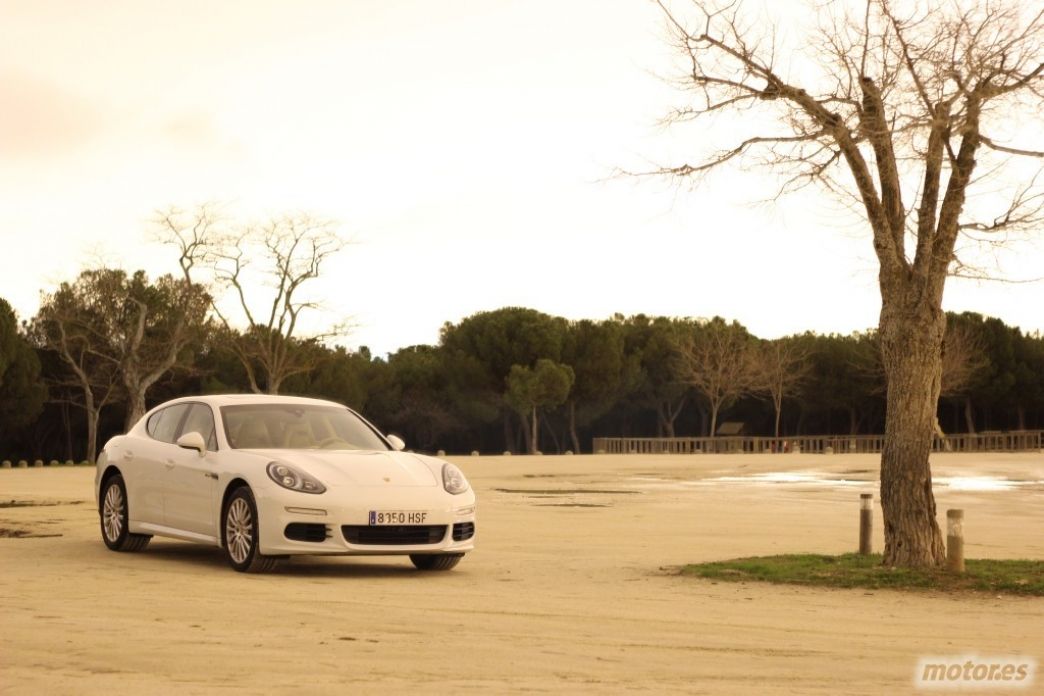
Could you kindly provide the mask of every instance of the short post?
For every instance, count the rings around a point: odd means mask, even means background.
[[[870,555],[872,551],[873,494],[865,493],[860,496],[861,500],[860,513],[859,555]]]
[[[963,509],[948,509],[947,514],[947,569],[953,572],[963,573],[965,569],[964,555],[963,518]]]

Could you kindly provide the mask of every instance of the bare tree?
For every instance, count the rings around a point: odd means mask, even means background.
[[[756,388],[758,367],[753,351],[752,338],[744,328],[735,322],[729,324],[718,316],[711,320],[699,323],[693,332],[681,336],[676,347],[676,367],[679,381],[691,386],[707,400],[710,408],[710,437],[716,434],[718,415],[723,408],[727,408],[741,397],[752,392]]]
[[[299,319],[303,311],[318,309],[317,303],[302,298],[302,286],[319,276],[322,265],[346,243],[337,235],[334,223],[304,215],[278,217],[260,226],[244,228],[210,251],[217,283],[231,290],[236,299],[237,308],[246,320],[247,327],[242,333],[234,333],[233,348],[244,366],[252,389],[256,392],[278,393],[283,381],[290,376],[308,371],[314,367],[313,352],[302,348],[302,342],[315,341],[343,332],[343,325],[338,325],[321,334],[311,334],[305,339],[299,338]],[[247,279],[250,267],[258,256],[268,265],[263,272],[270,278],[271,299],[258,311],[248,298]],[[228,315],[215,303],[215,312],[227,329],[233,329]]]
[[[970,326],[950,321],[947,326],[942,348],[941,363],[941,380],[940,397],[954,397],[962,395],[973,382],[978,374],[987,364],[985,343],[981,335]]]
[[[42,334],[48,345],[57,349],[74,371],[88,369],[82,356],[70,361],[76,351],[94,356],[94,371],[105,372],[111,366],[120,382],[127,406],[125,429],[129,429],[145,413],[147,391],[161,378],[176,367],[185,363],[184,350],[198,341],[206,327],[206,312],[211,300],[202,287],[165,275],[151,284],[142,270],[130,275],[119,269],[96,269],[82,272],[73,284],[63,283],[55,294],[46,299],[40,314],[46,328]],[[86,377],[78,377],[81,384]]]
[[[129,313],[124,330],[113,336],[117,343],[121,378],[127,397],[127,408],[125,430],[129,430],[145,413],[147,391],[158,381],[176,367],[185,363],[183,352],[192,346],[200,344],[208,328],[207,311],[210,305],[210,297],[203,288],[186,279],[181,280],[168,276],[161,277],[151,285],[140,283],[137,274],[124,297]]]
[[[1031,229],[1042,221],[1042,193],[1033,181],[1015,185],[1009,198],[992,191],[981,207],[1004,199],[999,211],[976,220],[967,198],[984,171],[1000,186],[1005,161],[985,162],[1000,156],[1044,156],[1021,145],[1004,142],[1000,133],[1018,117],[1036,118],[1044,100],[1044,9],[1023,10],[1014,0],[993,2],[909,3],[914,8],[903,15],[887,0],[868,0],[853,11],[852,3],[817,8],[823,26],[818,35],[801,39],[810,63],[776,61],[777,36],[746,20],[735,2],[721,9],[701,0],[683,4],[690,12],[677,12],[663,0],[657,0],[686,63],[685,83],[695,94],[694,102],[668,118],[675,123],[724,112],[760,111],[782,128],[779,132],[756,132],[709,158],[659,169],[660,176],[693,177],[753,154],[787,176],[784,191],[815,182],[851,200],[869,225],[878,262],[882,305],[879,326],[883,363],[887,379],[885,443],[881,463],[881,495],[884,520],[885,564],[916,567],[939,566],[945,557],[931,482],[929,452],[941,382],[941,352],[946,320],[940,304],[947,274],[958,267],[954,244],[962,231],[999,237],[1001,233]]]
[[[768,396],[774,406],[774,436],[779,438],[782,407],[784,398],[793,394],[806,378],[811,368],[811,364],[808,360],[810,353],[809,348],[793,337],[789,337],[762,342],[754,352],[755,367],[755,390]]]
[[[190,212],[173,207],[157,214],[160,241],[175,247],[179,254],[179,262],[186,279],[195,280],[200,268],[211,277],[215,296],[212,309],[225,330],[226,341],[245,369],[251,390],[277,394],[286,378],[314,369],[319,352],[312,349],[320,340],[344,333],[345,323],[337,323],[326,331],[302,335],[299,321],[303,312],[320,308],[318,303],[304,298],[305,285],[319,276],[324,263],[345,246],[334,222],[303,214],[277,216],[260,224],[229,228],[215,204],[208,203]],[[231,308],[223,306],[217,296],[223,293],[232,295]]]
[[[83,409],[86,419],[87,441],[85,447],[85,459],[94,464],[97,452],[98,430],[101,413],[106,406],[114,402],[120,396],[120,376],[117,362],[112,355],[97,346],[97,337],[91,328],[99,322],[79,304],[66,283],[53,294],[45,298],[37,315],[30,324],[30,336],[40,346],[54,351],[68,369],[68,376],[57,377],[50,385],[55,401],[66,402]]]
[[[981,334],[967,324],[950,321],[947,326],[942,349],[941,366],[941,381],[940,396],[953,398],[965,395],[964,412],[967,432],[975,433],[974,420],[971,413],[970,400],[966,395],[968,389],[988,363],[985,343]],[[937,434],[942,434],[942,428],[936,420]]]

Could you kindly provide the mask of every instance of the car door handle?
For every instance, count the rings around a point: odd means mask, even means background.
[[[132,451],[125,451],[123,454],[123,458],[124,460],[128,460],[133,459],[134,455]]]
[[[176,463],[172,460],[168,459],[165,465],[168,470],[170,470],[174,468]]]
[[[206,477],[216,480],[218,479],[218,475],[216,473],[208,472],[203,472]]]

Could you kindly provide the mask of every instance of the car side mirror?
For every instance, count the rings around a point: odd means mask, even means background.
[[[395,451],[401,451],[405,449],[406,445],[404,441],[398,436],[393,434],[388,434],[386,438],[388,442],[392,447]]]
[[[206,454],[206,444],[201,434],[197,432],[190,432],[184,434],[177,439],[176,443],[180,448],[196,450],[201,457]]]

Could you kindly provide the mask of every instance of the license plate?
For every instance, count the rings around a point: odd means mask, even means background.
[[[374,526],[397,525],[420,525],[425,523],[428,515],[428,511],[369,511],[369,525]]]

